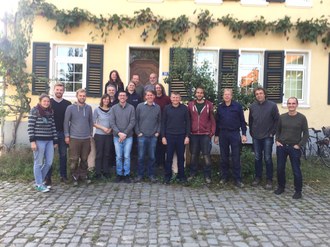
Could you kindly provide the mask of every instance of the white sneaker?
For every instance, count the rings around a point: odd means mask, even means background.
[[[38,185],[35,187],[37,191],[45,193],[45,192],[49,192],[50,191],[49,188],[45,187],[47,186],[42,185]]]

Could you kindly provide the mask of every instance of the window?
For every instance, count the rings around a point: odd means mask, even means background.
[[[238,86],[243,87],[247,89],[252,88],[253,85],[258,84],[263,85],[263,52],[259,51],[241,51],[239,58],[238,79]]]
[[[307,77],[308,70],[308,54],[304,53],[287,52],[285,59],[285,67],[284,90],[284,97],[283,102],[285,103],[289,97],[296,97],[300,103],[304,104],[308,104],[307,99],[308,99],[307,95],[308,87],[308,75]]]
[[[78,45],[54,44],[52,53],[53,59],[51,59],[52,63],[51,76],[52,79],[62,83],[65,85],[65,94],[68,96],[74,96],[77,89],[84,88],[86,87],[86,58],[87,60],[86,46],[82,45]]]
[[[196,62],[198,67],[201,68],[204,64],[206,62],[210,69],[210,71],[209,71],[215,83],[215,88],[217,84],[218,86],[218,51],[216,50],[197,50],[195,54],[195,56]]]
[[[241,0],[241,4],[244,5],[266,5],[268,4],[266,0]]]
[[[47,42],[33,42],[32,57],[32,71],[34,75],[32,79],[32,94],[39,95],[42,93],[47,93],[51,88],[53,82],[60,81],[65,84],[67,90],[65,97],[71,97],[75,96],[75,90],[81,88],[87,88],[87,96],[92,97],[100,97],[102,94],[104,47],[103,45],[93,44],[79,44],[75,45],[67,44],[51,44]]]
[[[312,5],[312,0],[286,0],[286,6],[302,7],[311,7]]]

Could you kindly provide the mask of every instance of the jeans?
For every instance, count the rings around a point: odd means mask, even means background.
[[[185,179],[184,168],[184,158],[185,146],[184,144],[185,134],[177,135],[166,134],[167,146],[167,155],[165,167],[165,179],[171,179],[172,175],[172,170],[173,156],[176,151],[177,156],[178,168],[178,174],[177,178],[180,179]]]
[[[127,176],[130,174],[130,159],[131,151],[132,147],[133,137],[129,137],[124,140],[123,142],[119,142],[119,137],[114,137],[114,142],[116,154],[116,169],[117,175],[122,176],[122,175]]]
[[[301,155],[301,151],[302,150],[293,148],[293,146],[289,145],[285,145],[281,146],[277,146],[277,173],[278,187],[284,189],[286,184],[286,175],[285,173],[287,156],[290,156],[289,157],[291,164],[294,177],[294,183],[295,191],[297,192],[301,192],[302,190],[302,175],[300,167],[301,163],[300,159]]]
[[[138,137],[138,176],[144,177],[144,167],[145,155],[147,154],[148,157],[147,164],[148,177],[153,177],[154,175],[154,169],[156,161],[155,154],[157,142],[157,137],[155,136],[140,136],[142,137]]]
[[[59,167],[60,177],[66,179],[67,177],[67,150],[68,146],[65,142],[65,138],[64,133],[63,131],[59,131],[57,132],[58,142],[59,161],[60,161]],[[46,176],[47,178],[51,179],[52,173],[52,167],[51,167],[48,172]]]
[[[71,176],[73,176],[74,180],[78,180],[79,178],[82,180],[88,179],[87,178],[88,163],[87,162],[88,156],[91,150],[91,142],[90,138],[86,139],[80,139],[70,138],[70,142],[69,146],[70,150],[70,162]]]
[[[268,138],[258,139],[253,138],[253,145],[255,156],[255,178],[260,179],[262,178],[263,169],[263,165],[262,160],[264,157],[264,161],[266,165],[266,179],[270,181],[272,181],[273,177],[273,171],[272,150],[274,141],[273,137],[266,137]]]
[[[96,134],[94,136],[96,150],[95,165],[95,172],[97,176],[102,175],[100,174],[109,175],[110,173],[110,168],[109,164],[110,156],[110,145],[112,136],[108,135],[104,135]]]
[[[33,152],[34,160],[34,170],[35,184],[38,185],[42,185],[45,178],[52,164],[54,156],[54,147],[53,140],[47,140],[45,141],[41,140],[37,140],[36,143],[37,146],[37,150]]]
[[[204,169],[204,176],[207,177],[211,177],[211,167],[210,148],[210,144],[211,138],[207,135],[191,135],[190,140],[191,163],[190,166],[190,174],[191,176],[195,176],[197,172],[198,168],[198,163],[200,152],[201,152],[204,159],[205,164]]]
[[[227,180],[229,177],[229,160],[230,150],[231,152],[231,156],[233,175],[236,182],[240,182],[241,180],[241,174],[240,153],[241,141],[240,132],[236,131],[220,130],[219,136],[220,156],[221,156],[220,161],[221,179],[223,179]]]

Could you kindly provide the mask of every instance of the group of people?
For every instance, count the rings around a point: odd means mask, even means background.
[[[77,101],[73,104],[63,98],[64,84],[57,83],[54,87],[54,95],[52,99],[46,94],[40,95],[38,105],[31,110],[28,123],[28,132],[34,156],[34,170],[36,190],[47,193],[50,189],[54,146],[59,148],[61,182],[68,182],[66,166],[67,160],[67,147],[69,147],[71,177],[75,186],[80,180],[89,183],[87,158],[91,150],[91,140],[93,132],[96,150],[95,165],[95,179],[103,177],[109,178],[112,164],[116,164],[116,182],[131,182],[131,159],[132,147],[137,146],[137,173],[135,181],[140,183],[145,177],[151,182],[157,182],[154,169],[159,165],[164,167],[164,184],[172,183],[172,170],[173,156],[177,156],[177,180],[184,184],[194,179],[198,172],[199,158],[204,160],[203,170],[205,182],[211,184],[211,157],[212,139],[214,135],[214,143],[220,145],[220,168],[221,174],[220,183],[226,184],[232,175],[236,187],[243,188],[240,156],[241,144],[247,142],[246,132],[247,128],[242,106],[233,99],[232,89],[223,89],[223,100],[218,106],[215,115],[212,101],[205,100],[205,90],[201,85],[195,89],[195,98],[186,105],[181,103],[181,94],[173,91],[167,96],[163,86],[157,82],[157,77],[155,73],[150,74],[149,81],[144,87],[139,80],[139,75],[133,75],[125,90],[124,86],[117,71],[110,71],[109,80],[105,86],[105,93],[101,98],[99,106],[93,110],[86,102],[86,89],[79,89],[76,93]],[[266,99],[266,91],[259,86],[254,91],[256,101],[250,106],[249,117],[249,127],[253,142],[255,157],[255,178],[251,186],[259,186],[262,180],[263,158],[266,164],[266,189],[273,189],[273,169],[272,154],[274,137],[276,142],[278,186],[274,193],[281,194],[285,191],[285,165],[289,155],[294,174],[295,199],[301,198],[302,178],[300,167],[300,149],[308,140],[308,126],[305,116],[297,112],[298,100],[293,97],[287,100],[288,113],[280,115],[276,104]],[[191,158],[189,175],[187,179],[184,171],[185,149],[189,143]],[[230,163],[232,168],[230,173]]]

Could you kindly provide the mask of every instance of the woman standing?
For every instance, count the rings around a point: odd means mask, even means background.
[[[39,98],[39,102],[30,112],[28,119],[28,133],[30,142],[34,157],[34,173],[36,190],[42,192],[47,192],[50,190],[44,184],[44,179],[52,164],[54,155],[54,147],[57,147],[57,134],[54,120],[53,111],[50,106],[50,97],[46,94],[41,94]]]
[[[110,85],[114,85],[116,89],[116,97],[119,92],[124,91],[124,85],[119,75],[118,71],[114,70],[112,70],[109,75],[109,80],[105,85],[105,89],[104,93],[107,93],[107,87]]]
[[[94,126],[96,129],[94,137],[96,149],[95,166],[95,171],[96,175],[95,175],[97,179],[101,178],[102,174],[105,178],[110,178],[110,167],[109,162],[110,164],[111,143],[113,143],[111,132],[110,123],[110,97],[108,94],[104,94],[101,98],[100,102],[100,106],[94,110],[93,120],[94,122]]]

